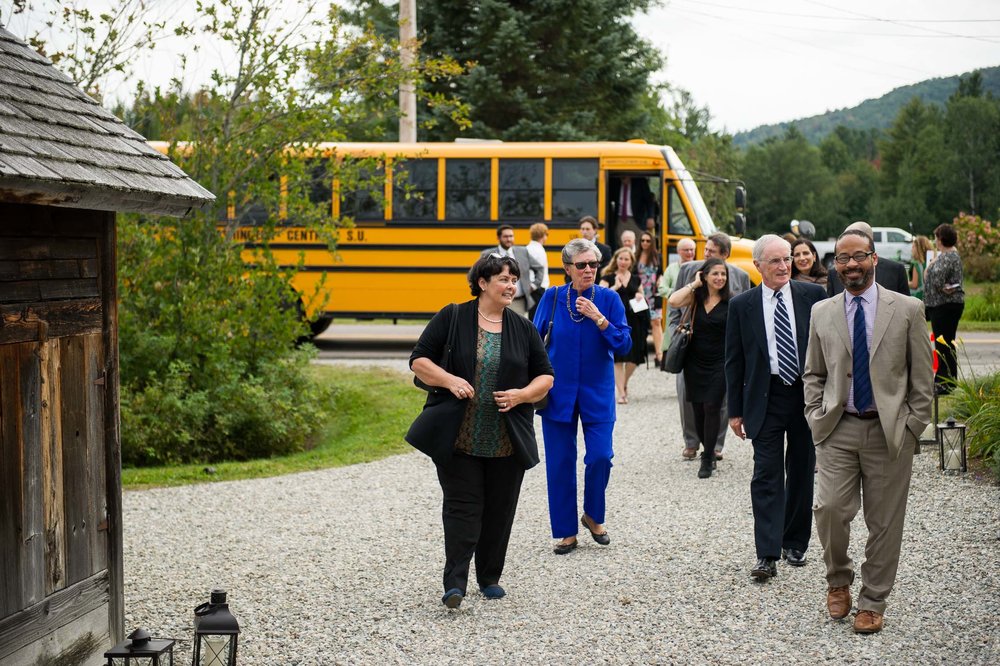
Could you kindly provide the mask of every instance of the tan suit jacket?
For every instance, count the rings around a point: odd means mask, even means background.
[[[879,285],[877,289],[878,298],[870,352],[870,371],[875,405],[891,456],[897,459],[908,434],[916,441],[930,421],[933,389],[932,359],[922,302],[917,299],[892,292]],[[845,315],[845,291],[816,304],[812,310],[804,376],[805,414],[816,444],[820,445],[833,431],[843,414],[852,380],[852,338]]]

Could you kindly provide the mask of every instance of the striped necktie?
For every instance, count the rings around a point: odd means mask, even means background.
[[[778,364],[779,376],[785,385],[792,385],[800,375],[795,345],[787,309],[780,291],[775,291],[776,301],[774,315],[774,326]]]
[[[872,388],[869,367],[869,353],[867,341],[867,334],[866,321],[862,297],[856,295],[853,299],[855,305],[852,360],[853,384],[853,401],[856,412],[862,414],[872,406]]]

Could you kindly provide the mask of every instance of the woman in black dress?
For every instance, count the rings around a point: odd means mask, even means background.
[[[647,339],[649,332],[649,315],[640,278],[635,265],[636,261],[632,251],[625,246],[615,251],[607,267],[602,271],[601,284],[617,292],[625,308],[626,320],[631,329],[632,347],[626,355],[615,355],[615,376],[618,395],[617,404],[628,404],[628,382],[639,363],[644,363],[647,357]],[[638,313],[633,310],[632,300],[636,302],[636,306],[645,308]]]
[[[686,388],[686,398],[693,406],[697,433],[703,448],[698,478],[709,478],[715,466],[715,442],[723,425],[718,417],[725,395],[724,356],[728,302],[730,295],[727,266],[722,259],[712,258],[705,261],[691,283],[670,295],[668,305],[677,308],[694,307],[693,334],[684,358],[684,380]]]

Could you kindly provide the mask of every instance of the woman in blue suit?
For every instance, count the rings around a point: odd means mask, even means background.
[[[577,547],[577,500],[576,465],[578,420],[583,426],[585,449],[585,469],[583,511],[580,521],[598,544],[609,545],[610,538],[605,527],[605,493],[611,470],[613,427],[616,419],[615,402],[614,356],[628,354],[632,343],[624,308],[617,292],[595,284],[602,256],[593,242],[581,238],[570,241],[562,250],[562,260],[571,283],[546,291],[536,310],[534,325],[548,341],[548,354],[556,376],[546,407],[538,412],[542,419],[552,537],[559,539],[554,548],[555,554],[567,554]]]

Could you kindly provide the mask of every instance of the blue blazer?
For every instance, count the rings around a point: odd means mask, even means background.
[[[616,417],[615,405],[614,354],[625,355],[631,350],[631,328],[626,322],[624,307],[618,294],[612,290],[598,285],[595,289],[594,303],[608,321],[608,325],[603,332],[589,318],[579,322],[572,321],[567,305],[567,291],[575,314],[575,300],[578,294],[570,285],[549,288],[542,297],[536,309],[534,323],[543,339],[554,311],[554,322],[548,353],[554,371],[555,381],[549,394],[547,406],[538,412],[541,416],[560,422],[573,422],[574,408],[579,407],[581,421],[587,423],[614,422]]]
[[[742,417],[744,430],[749,439],[756,439],[765,420],[771,375],[760,285],[731,298],[729,306],[726,332],[725,369],[728,417]],[[800,368],[804,369],[812,305],[826,298],[825,288],[815,284],[794,280],[790,283],[795,319],[795,329]]]

